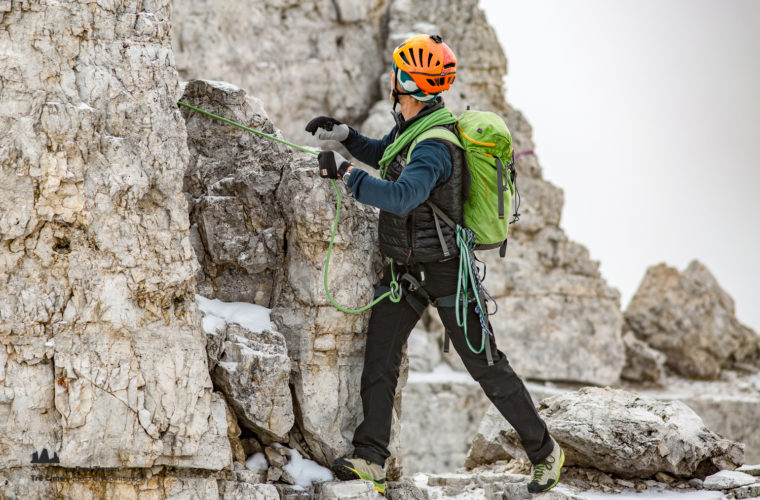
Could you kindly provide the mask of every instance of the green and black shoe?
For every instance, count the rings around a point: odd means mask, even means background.
[[[364,459],[356,457],[344,457],[336,459],[333,463],[331,469],[339,480],[346,481],[360,479],[370,481],[373,483],[375,489],[383,495],[386,488],[384,468],[379,465]]]
[[[552,488],[558,483],[562,466],[565,458],[563,450],[558,443],[554,442],[554,448],[550,455],[534,466],[532,479],[528,484],[527,488],[530,493],[534,493],[545,492]]]

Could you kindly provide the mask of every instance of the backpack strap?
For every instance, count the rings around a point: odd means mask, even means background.
[[[450,142],[461,149],[464,149],[458,137],[454,132],[442,127],[433,127],[418,135],[412,142],[407,153],[406,162],[409,163],[414,148],[418,143],[428,139],[440,139]],[[456,229],[456,223],[450,218],[438,207],[429,201],[425,201],[433,210],[434,220],[438,237],[444,254],[444,258],[449,256],[450,252],[441,229],[439,218],[452,228]]]
[[[498,185],[497,189],[498,197],[498,219],[504,219],[504,193],[508,188],[506,185],[502,184],[502,181],[504,173],[503,171],[504,167],[502,162],[500,158],[496,156],[495,160],[497,168],[497,181]]]
[[[448,258],[450,256],[450,252],[447,244],[443,235],[438,216],[434,209],[433,213],[434,221],[439,241],[442,247],[444,258]],[[433,204],[429,202],[430,206],[434,206]]]
[[[436,216],[441,218],[445,223],[453,229],[456,229],[457,225],[453,220],[444,213],[442,209],[441,209],[431,201],[427,200],[425,203],[431,208]]]
[[[441,139],[450,142],[461,149],[464,149],[457,135],[446,128],[438,127],[433,127],[420,134],[412,141],[406,157],[406,162],[409,163],[414,148],[418,143],[428,139]]]

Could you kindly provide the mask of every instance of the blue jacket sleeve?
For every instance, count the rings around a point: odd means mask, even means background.
[[[341,143],[348,149],[352,156],[366,164],[378,169],[378,164],[386,148],[392,143],[396,133],[397,127],[394,127],[389,134],[380,139],[374,139],[364,136],[351,127],[349,137]]]
[[[424,140],[415,147],[409,162],[405,167],[396,182],[384,180],[373,177],[366,172],[360,169],[353,170],[347,181],[356,199],[361,202],[398,215],[406,215],[418,206],[426,201],[434,187],[438,184],[446,181],[451,176],[452,162],[448,148],[442,143],[435,140]]]

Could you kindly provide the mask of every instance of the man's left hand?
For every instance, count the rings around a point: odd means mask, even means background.
[[[340,179],[351,165],[344,157],[337,152],[329,150],[320,152],[318,156],[320,176],[324,178],[336,179]]]

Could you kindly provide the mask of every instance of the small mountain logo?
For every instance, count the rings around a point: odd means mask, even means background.
[[[36,451],[32,454],[32,458],[31,463],[36,464],[44,464],[59,463],[60,461],[56,451],[54,455],[50,457],[46,448],[43,448],[42,452],[38,455]]]

